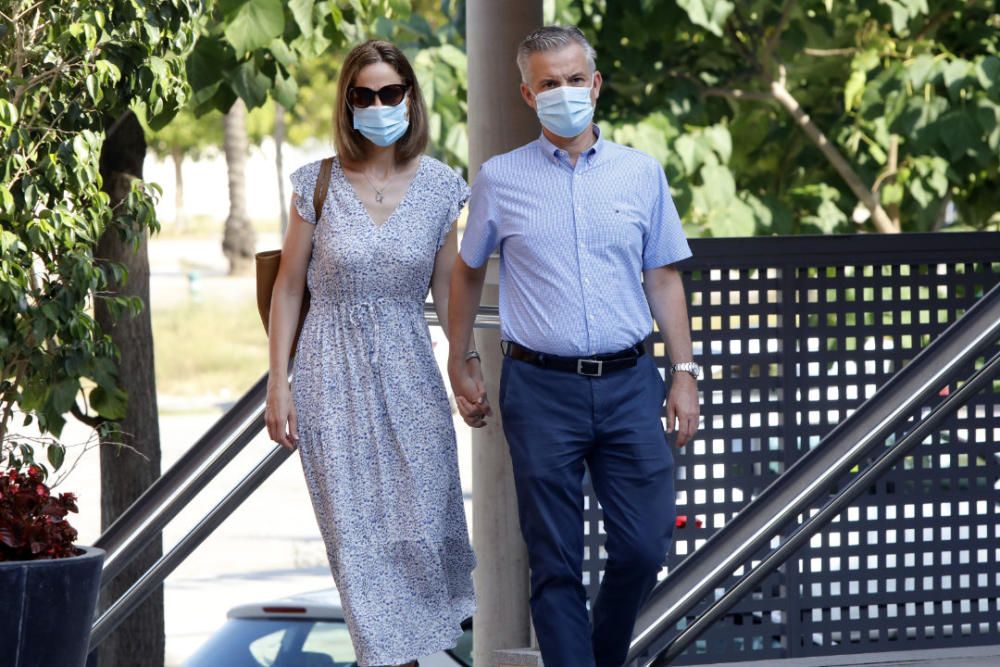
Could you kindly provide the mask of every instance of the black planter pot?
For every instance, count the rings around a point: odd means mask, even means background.
[[[0,667],[82,667],[86,661],[90,633],[99,590],[101,573],[105,552],[99,548],[81,547],[79,555],[70,558],[27,561],[0,562]]]

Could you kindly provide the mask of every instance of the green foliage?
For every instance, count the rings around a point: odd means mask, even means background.
[[[310,57],[288,51],[287,71],[294,77],[296,92],[294,105],[287,105],[287,139],[293,145],[319,138],[329,142],[339,71],[349,46],[370,37],[390,40],[404,50],[414,67],[429,111],[430,153],[450,164],[465,169],[468,160],[467,115],[467,64],[462,42],[464,27],[464,4],[437,0],[413,0],[412,7],[402,2],[394,2],[395,10],[393,14],[379,16],[373,21],[352,24],[344,29],[353,36],[341,46]],[[271,103],[266,103],[251,113],[247,121],[251,142],[273,132],[274,111]],[[362,14],[371,17],[376,11],[367,8]]]
[[[106,125],[115,131],[115,121],[129,112],[129,103],[154,126],[162,126],[185,101],[184,56],[194,40],[190,25],[197,9],[186,0],[168,0],[144,4],[121,0],[80,0],[64,3],[9,2],[0,19],[0,207],[0,435],[5,443],[15,414],[22,413],[43,431],[58,436],[70,411],[91,423],[122,418],[127,398],[118,383],[115,347],[93,319],[94,299],[104,299],[114,315],[136,313],[143,305],[131,299],[104,294],[110,285],[119,284],[127,277],[122,265],[96,260],[93,249],[105,232],[136,240],[156,226],[152,200],[156,189],[136,180],[122,206],[113,211],[102,188],[99,163]],[[50,464],[62,459],[50,452]]]
[[[771,84],[781,83],[846,162],[853,175],[907,231],[940,229],[954,208],[953,228],[1000,227],[1000,28],[1000,13],[992,3],[954,0],[861,0],[851,3],[828,0],[752,0],[744,3],[719,0],[559,0],[550,11],[555,20],[578,23],[597,48],[599,68],[606,78],[597,114],[613,137],[656,155],[665,166],[684,218],[692,232],[710,235],[741,233],[826,233],[873,229],[871,219],[854,222],[855,210],[862,210],[857,193],[787,109],[775,100]]]
[[[197,116],[214,109],[225,113],[239,96],[249,109],[261,107],[270,96],[287,108],[292,108],[297,99],[299,85],[293,72],[297,63],[311,60],[377,32],[376,26],[409,18],[409,0],[380,0],[339,2],[335,0],[209,0],[207,13],[198,21],[199,37],[187,63],[187,74],[192,90],[192,109]]]
[[[394,39],[406,50],[422,88],[429,115],[430,153],[452,166],[467,169],[468,161],[467,96],[468,92],[467,59],[460,39],[464,14],[460,12],[450,15],[442,12],[434,23],[428,22],[426,14],[397,28]]]

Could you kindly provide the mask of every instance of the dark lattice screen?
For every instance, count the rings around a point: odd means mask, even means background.
[[[678,514],[687,516],[687,526],[677,529],[668,567],[687,556],[867,398],[986,291],[1000,281],[1000,237],[990,234],[923,235],[693,240],[694,258],[684,263],[695,353],[707,372],[700,384],[703,426],[696,440],[676,455]],[[981,394],[841,516],[696,643],[676,664],[685,664],[964,645],[1000,642],[1000,458],[1000,382]],[[592,494],[587,498],[587,582],[594,593],[603,562],[601,513]],[[662,343],[655,336],[649,340],[661,366],[666,365]]]

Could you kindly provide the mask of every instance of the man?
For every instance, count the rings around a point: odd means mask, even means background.
[[[673,459],[660,419],[666,386],[642,343],[652,330],[651,310],[660,328],[675,373],[667,405],[668,429],[681,447],[694,435],[698,424],[697,367],[693,362],[685,298],[680,274],[670,265],[691,255],[660,165],[651,156],[604,140],[592,119],[602,80],[590,45],[576,27],[545,27],[525,38],[518,51],[522,99],[536,111],[543,128],[539,140],[483,163],[473,187],[469,218],[451,283],[449,373],[461,414],[469,425],[480,428],[491,412],[473,354],[466,354],[489,255],[500,248],[500,306],[504,355],[499,403],[513,464],[521,527],[530,554],[532,615],[545,667],[620,667],[625,660],[637,613],[647,597],[669,550],[674,518]],[[582,580],[583,534],[583,476],[586,463],[604,513],[608,559],[601,589],[592,606],[592,627]]]

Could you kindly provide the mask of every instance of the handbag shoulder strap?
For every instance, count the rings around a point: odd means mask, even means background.
[[[315,218],[318,223],[323,208],[329,187],[333,162],[333,157],[324,159],[321,163],[320,170],[316,183],[313,200]]]

